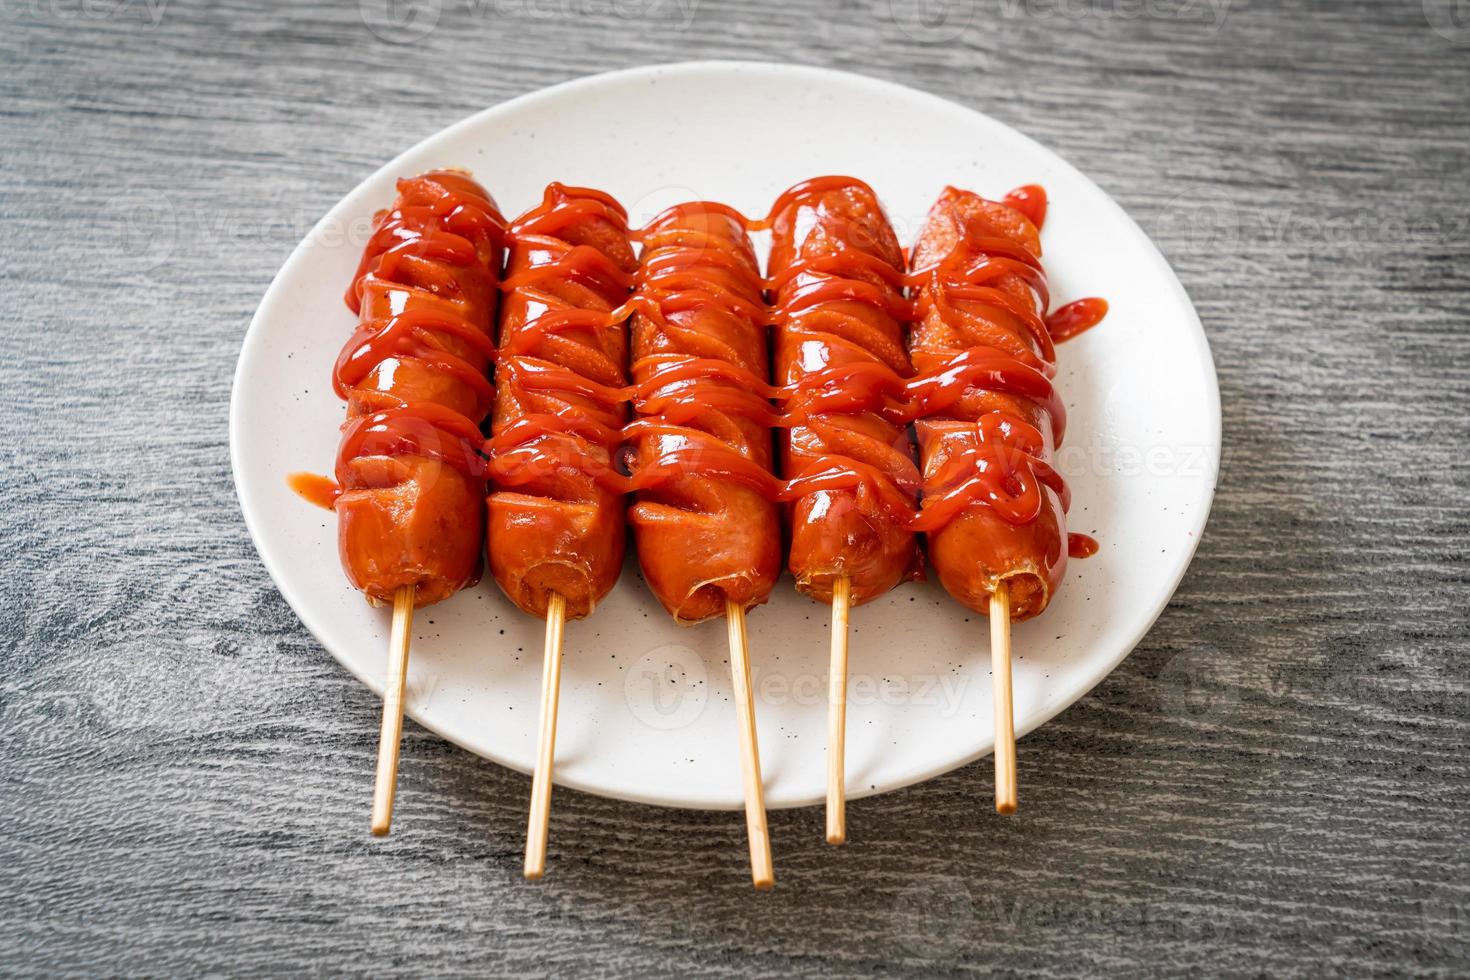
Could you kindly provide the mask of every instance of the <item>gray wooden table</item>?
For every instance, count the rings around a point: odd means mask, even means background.
[[[0,392],[4,653],[0,682],[0,969],[7,973],[953,973],[1461,974],[1470,969],[1470,701],[1467,696],[1470,392],[1470,12],[1461,0],[972,0],[911,7],[899,0],[721,3],[710,0],[400,0],[254,5],[235,0],[0,0]],[[1213,517],[1190,572],[1150,636],[1102,686],[1020,746],[1025,808],[1014,820],[990,814],[988,763],[851,807],[853,842],[837,851],[822,843],[819,810],[772,814],[780,887],[766,896],[750,891],[739,816],[669,811],[558,793],[549,879],[532,888],[518,875],[528,781],[407,726],[397,835],[375,842],[364,831],[379,703],[319,649],[273,588],[242,526],[227,461],[226,413],[232,367],[246,325],[272,274],[317,216],[390,155],[479,108],[578,74],[695,56],[770,59],[843,67],[910,84],[979,108],[1051,145],[1099,182],[1156,238],[1200,308],[1220,371],[1226,448]]]

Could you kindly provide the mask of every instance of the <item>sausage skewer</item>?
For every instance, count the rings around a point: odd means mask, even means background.
[[[565,620],[586,617],[615,584],[622,566],[625,538],[622,478],[612,466],[625,418],[627,345],[625,304],[636,266],[623,208],[601,191],[552,183],[539,204],[512,223],[499,336],[501,352],[492,436],[486,444],[494,490],[487,499],[489,564],[498,584],[524,612],[547,620],[537,757],[529,812],[524,875],[533,881],[544,874],[558,703],[562,636]]]
[[[835,845],[845,842],[845,746],[848,661],[848,626],[851,590],[851,579],[843,574],[835,581],[832,596],[832,621],[830,633],[829,693],[827,790],[825,816],[825,833],[827,842]]]
[[[752,880],[757,891],[773,888],[775,883],[754,712],[754,702],[744,609],[732,600],[727,600],[726,613],[729,650],[741,753],[742,787],[744,797]]]
[[[995,725],[996,810],[1002,814],[1016,811],[1017,791],[1010,652],[1012,623],[1042,613],[1062,579],[1072,542],[1064,528],[1070,493],[1050,462],[1065,430],[1065,411],[1051,380],[1055,373],[1055,343],[1096,323],[1106,312],[1105,301],[1081,300],[1046,316],[1049,298],[1042,268],[1039,229],[1047,210],[1044,191],[1033,186],[1015,190],[1001,203],[953,188],[945,189],[932,209],[911,254],[911,277],[917,286],[917,314],[911,335],[911,355],[923,376],[911,384],[923,469],[923,508],[912,526],[927,535],[930,559],[943,585],[961,603],[990,617]]]
[[[662,604],[679,623],[691,623],[725,615],[738,724],[752,879],[756,888],[772,887],[774,880],[757,742],[745,623],[746,610],[766,601],[780,572],[780,537],[770,431],[775,418],[768,381],[765,327],[768,318],[757,262],[743,216],[720,204],[697,202],[674,206],[656,217],[638,234],[643,243],[632,327],[635,420],[624,429],[636,459],[629,483],[637,492],[629,513],[644,577]]]
[[[344,300],[360,321],[334,366],[333,388],[348,404],[334,480],[294,473],[289,482],[302,495],[337,512],[340,557],[347,577],[374,604],[392,602],[393,612],[371,824],[374,835],[386,835],[391,827],[413,609],[446,598],[479,577],[484,474],[478,452],[479,422],[489,410],[494,392],[486,373],[494,355],[492,330],[505,225],[489,195],[463,171],[437,171],[398,181],[396,203],[375,215],[373,231]]]
[[[389,657],[374,784],[370,829],[375,836],[384,836],[390,831],[402,734],[403,706],[415,596],[415,587],[401,586],[394,594],[389,646]]]
[[[914,373],[903,340],[909,306],[903,296],[904,258],[892,228],[871,187],[851,177],[829,176],[798,183],[779,198],[767,218],[773,237],[769,274],[775,301],[776,381],[789,387],[783,466],[791,508],[792,535],[789,564],[800,591],[833,606],[826,839],[834,845],[845,842],[845,724],[848,608],[868,602],[921,571],[919,553],[908,525],[919,477],[907,435],[903,380]]]
[[[566,602],[561,593],[553,593],[550,598],[546,618],[540,705],[537,734],[537,749],[528,821],[526,850],[522,874],[529,880],[537,880],[543,875],[549,827],[551,779],[554,760]]]
[[[995,777],[995,805],[998,813],[1011,814],[1017,810],[1018,793],[1011,654],[1011,623],[1009,591],[1002,587],[991,595],[988,609],[993,683],[992,693],[995,740],[993,752]]]

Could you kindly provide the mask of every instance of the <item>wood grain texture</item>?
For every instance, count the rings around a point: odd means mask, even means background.
[[[1470,398],[1470,22],[1452,0],[1150,0],[954,0],[922,17],[900,0],[716,3],[711,0],[440,0],[393,33],[386,0],[313,4],[11,0],[0,3],[0,440],[3,672],[0,676],[0,970],[7,974],[329,973],[837,975],[964,972],[1464,975],[1470,968],[1470,684],[1467,680]],[[547,880],[527,887],[519,872],[529,781],[406,726],[395,837],[373,842],[364,829],[379,704],[319,649],[270,584],[240,521],[227,461],[226,404],[240,337],[273,272],[319,214],[393,153],[481,107],[577,74],[698,56],[820,63],[890,78],[976,106],[1054,147],[1113,194],[1160,244],[1198,305],[1218,360],[1226,451],[1212,520],[1190,572],[1151,635],[1101,687],[1019,746],[1025,808],[1009,820],[992,814],[989,759],[911,790],[852,804],[846,848],[825,845],[820,807],[770,815],[780,887],[751,892],[740,815],[665,811],[558,792]]]

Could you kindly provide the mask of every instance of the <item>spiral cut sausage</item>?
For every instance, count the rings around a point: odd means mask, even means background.
[[[767,317],[757,261],[741,215],[722,205],[699,201],[670,208],[645,227],[632,330],[635,419],[624,433],[635,448],[631,485],[638,491],[629,515],[645,580],[674,619],[690,623],[725,614],[727,600],[745,609],[766,601],[781,569],[781,535],[775,499],[779,491],[772,473],[771,409],[765,336]]]
[[[916,426],[923,464],[923,508],[913,526],[927,533],[929,556],[942,584],[960,603],[985,613],[991,593],[1007,589],[1012,619],[1027,619],[1043,611],[1063,577],[1067,556],[1065,519],[1070,493],[1050,461],[1065,432],[1065,410],[1051,380],[1055,372],[1055,347],[1044,315],[1049,302],[1037,226],[1045,206],[1035,193],[995,203],[969,192],[947,188],[934,205],[911,253],[912,279],[917,285],[918,318],[912,330],[911,355],[924,380],[911,386],[918,406]]]
[[[773,237],[769,273],[775,298],[775,377],[789,388],[783,461],[786,498],[792,500],[789,566],[801,591],[828,602],[840,576],[849,577],[853,604],[869,601],[922,571],[914,534],[908,526],[920,482],[907,431],[905,379],[914,373],[904,342],[904,259],[891,226],[871,188],[852,177],[821,177],[794,186],[776,202],[769,219]]]
[[[361,319],[334,367],[334,388],[347,402],[347,416],[336,464],[339,553],[349,580],[373,602],[391,602],[399,587],[413,586],[416,606],[441,601],[479,577],[484,479],[478,425],[493,403],[494,391],[486,373],[494,355],[492,332],[505,225],[489,195],[464,172],[438,170],[398,182],[395,205],[376,215],[373,233],[345,299]]]
[[[492,439],[485,445],[494,492],[488,498],[488,549],[492,573],[503,590],[525,612],[544,617],[553,592],[564,596],[568,617],[586,616],[615,583],[621,569],[625,543],[623,479],[612,465],[626,415],[626,304],[636,264],[622,207],[601,191],[551,184],[541,203],[513,222],[499,332],[500,351]]]

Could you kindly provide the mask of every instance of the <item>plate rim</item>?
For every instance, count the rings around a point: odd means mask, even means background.
[[[1222,415],[1217,368],[1199,312],[1173,269],[1154,242],[1108,192],[1061,155],[1019,129],[968,105],[904,84],[844,70],[809,65],[749,60],[704,59],[637,66],[577,77],[526,92],[477,111],[418,140],[358,182],[327,209],[276,270],[245,331],[232,375],[228,425],[231,476],[249,537],[277,591],[326,653],[380,699],[384,693],[381,680],[338,655],[323,637],[327,626],[282,588],[281,559],[267,543],[259,528],[260,505],[242,477],[241,442],[241,389],[247,363],[263,341],[265,323],[283,299],[278,292],[287,269],[291,269],[338,212],[371,185],[394,174],[428,142],[447,139],[535,100],[588,88],[646,77],[713,71],[756,72],[864,86],[873,91],[919,101],[946,111],[972,114],[1005,129],[1045,157],[1056,160],[1094,190],[1136,242],[1188,311],[1187,323],[1200,364],[1208,414],[1205,471],[1198,480],[1197,518],[1169,573],[1169,582],[1134,635],[1120,644],[1116,656],[1088,673],[1072,693],[1015,728],[1018,742],[1082,699],[1123,662],[1150,632],[1176,592],[1202,540],[1214,502],[1222,450]],[[727,812],[742,808],[740,801],[719,805],[707,800],[680,799],[612,789],[554,772],[553,785],[608,799],[668,808]],[[873,786],[849,786],[847,799],[856,800],[907,788],[972,764],[994,751],[983,743],[979,750],[916,769],[906,777]],[[405,704],[405,714],[427,730],[474,755],[526,775],[530,769],[452,736]],[[821,805],[823,796],[767,801],[769,810]]]

